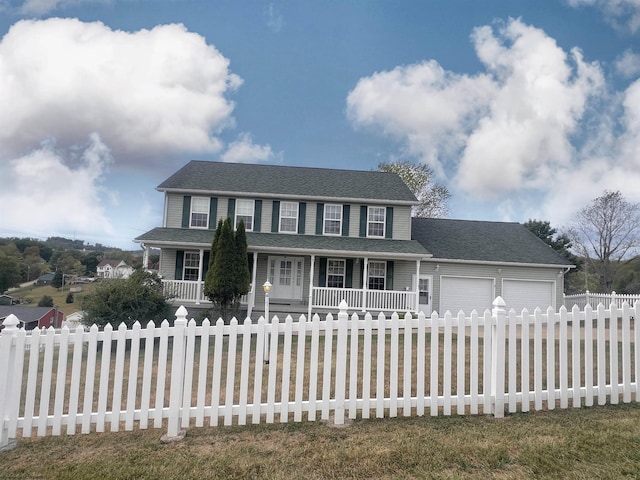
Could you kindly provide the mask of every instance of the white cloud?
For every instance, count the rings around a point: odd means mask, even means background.
[[[640,54],[635,53],[630,50],[627,50],[616,59],[615,64],[616,71],[621,75],[626,78],[632,78],[638,76],[640,73]]]
[[[97,131],[119,160],[132,157],[153,159],[153,153],[194,151],[203,152],[218,152],[222,146],[217,134],[233,124],[234,104],[225,97],[242,83],[241,78],[229,72],[229,61],[200,35],[187,31],[183,25],[164,25],[135,32],[114,31],[100,22],[85,23],[75,19],[52,18],[47,20],[21,21],[12,26],[0,43],[0,102],[6,114],[0,117],[0,156],[20,154],[47,137],[55,138],[58,144],[65,147],[79,143],[92,132]]]
[[[276,156],[272,150],[270,145],[260,145],[254,144],[251,135],[247,133],[243,133],[239,135],[237,140],[229,144],[226,150],[221,156],[222,161],[226,162],[243,163],[255,163],[273,160]]]
[[[568,4],[573,7],[594,6],[602,10],[606,18],[614,27],[634,33],[640,31],[640,0],[567,0]]]
[[[347,112],[354,125],[373,127],[398,141],[403,151],[437,167],[436,171],[448,178],[455,197],[466,199],[471,211],[477,203],[494,207],[494,214],[502,220],[524,221],[530,218],[546,219],[559,226],[569,224],[573,214],[606,190],[620,190],[630,202],[640,201],[640,78],[622,92],[613,92],[599,64],[586,62],[578,49],[564,51],[545,32],[516,20],[510,20],[500,28],[480,27],[473,32],[472,41],[485,70],[472,77],[445,71],[434,60],[373,74],[360,80],[347,99]],[[630,72],[637,58],[628,53],[620,63]]]
[[[112,159],[110,152],[97,134],[90,134],[88,142],[79,153],[75,166],[71,166],[64,160],[64,155],[51,141],[26,155],[0,163],[0,175],[3,179],[3,186],[0,190],[0,203],[3,207],[2,232],[14,232],[19,236],[45,237],[59,235],[68,235],[73,232],[80,236],[113,235],[115,230],[106,216],[107,198],[103,183]]]
[[[279,33],[282,29],[284,25],[284,19],[282,15],[278,12],[274,4],[270,3],[265,10],[265,15],[267,27],[274,33]]]

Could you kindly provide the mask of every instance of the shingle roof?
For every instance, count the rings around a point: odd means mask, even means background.
[[[416,198],[397,174],[377,171],[364,171],[301,167],[228,163],[201,161],[191,161],[157,187],[161,191],[195,191],[239,194],[238,193],[304,197],[313,198],[360,199],[411,204],[417,203]]]
[[[14,305],[12,306],[0,306],[0,318],[4,318],[13,313],[21,321],[25,323],[30,323],[38,321],[49,312],[53,309],[50,307],[38,307],[18,306]]]
[[[426,218],[412,218],[412,238],[418,241],[433,254],[433,258],[457,260],[554,265],[568,266],[572,264],[522,225],[517,223],[457,220]]]
[[[430,256],[428,251],[416,241],[410,240],[397,240],[334,236],[296,235],[269,233],[247,232],[247,242],[249,248],[279,249],[294,251],[306,251],[310,253],[321,251],[352,252],[365,252],[372,255],[381,254],[404,256],[409,256],[414,258]],[[209,248],[215,232],[211,230],[167,228],[156,228],[136,238],[136,241],[150,244],[165,245],[177,245]]]

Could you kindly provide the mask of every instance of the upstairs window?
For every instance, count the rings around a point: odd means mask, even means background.
[[[279,231],[286,233],[297,233],[298,225],[298,202],[280,202],[280,220]]]
[[[192,197],[191,201],[190,224],[190,228],[208,228],[209,218],[209,198],[203,197]]]
[[[345,261],[336,259],[328,259],[327,264],[327,281],[326,283],[327,287],[338,288],[344,288],[345,282]]]
[[[386,207],[368,207],[368,214],[367,237],[380,237],[384,238],[385,234],[385,221]]]
[[[247,231],[253,231],[254,209],[255,202],[253,200],[241,199],[236,200],[235,217],[235,224],[236,229],[241,219],[244,223],[245,229]]]
[[[373,262],[369,262],[368,271],[368,288],[371,290],[385,290],[386,268],[386,262],[371,261]]]
[[[330,204],[325,204],[324,209],[324,228],[323,233],[326,235],[341,235],[342,223],[342,205]]]
[[[183,271],[183,280],[190,281],[195,281],[199,280],[199,269],[200,257],[199,252],[185,252],[184,256]]]

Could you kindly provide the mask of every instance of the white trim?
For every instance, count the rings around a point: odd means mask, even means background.
[[[367,206],[367,210],[366,237],[369,238],[374,238],[378,239],[382,238],[386,238],[386,207],[384,206],[372,205]],[[383,213],[383,218],[382,222],[377,221],[373,223],[370,219],[370,212],[372,208],[381,209]],[[369,228],[372,223],[377,224],[382,223],[382,235],[370,235]]]
[[[189,229],[208,229],[209,227],[210,201],[209,197],[196,196],[192,196],[190,201],[189,224]],[[197,226],[193,225],[193,215],[194,213],[206,215],[205,226]],[[196,199],[206,201],[206,207],[204,212],[194,212],[194,204]]]
[[[575,267],[575,265],[547,264],[530,263],[508,262],[474,260],[451,259],[431,256],[422,258],[427,263],[437,263],[441,264],[448,263],[495,266],[514,267],[528,267],[547,268],[566,269],[567,271]]]
[[[254,228],[255,220],[255,200],[244,198],[237,198],[235,203],[234,214],[234,224],[233,222],[234,231],[237,227],[238,223],[238,217],[251,217],[251,228],[248,227],[245,221],[245,230],[248,232],[252,232]],[[239,204],[242,203],[247,205],[251,204],[251,215],[242,214],[240,216],[238,212],[239,208]]]
[[[342,236],[342,231],[344,208],[343,204],[330,203],[326,203],[328,204],[324,204],[323,211],[323,236]],[[340,216],[339,218],[338,233],[328,233],[326,228],[327,224],[327,207],[338,207]],[[328,219],[333,222],[338,221],[338,220],[334,219]]]
[[[296,234],[298,233],[299,211],[299,202],[285,201],[280,203],[279,207],[278,224],[278,233]],[[287,218],[289,219],[294,218],[295,222],[295,227],[293,231],[282,231],[282,219]],[[295,205],[295,216],[293,217],[288,216],[283,218],[282,209],[285,204]]]

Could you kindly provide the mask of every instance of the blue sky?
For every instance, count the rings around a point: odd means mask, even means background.
[[[130,240],[161,223],[163,197],[154,187],[189,160],[196,159],[371,170],[381,162],[402,159],[428,163],[451,192],[450,218],[524,222],[530,218],[547,219],[557,228],[569,227],[573,214],[606,189],[621,190],[629,201],[640,202],[640,0],[564,0],[539,2],[515,0],[383,1],[351,1],[25,0],[0,0],[0,206],[0,236],[63,236],[125,248],[137,248]]]

